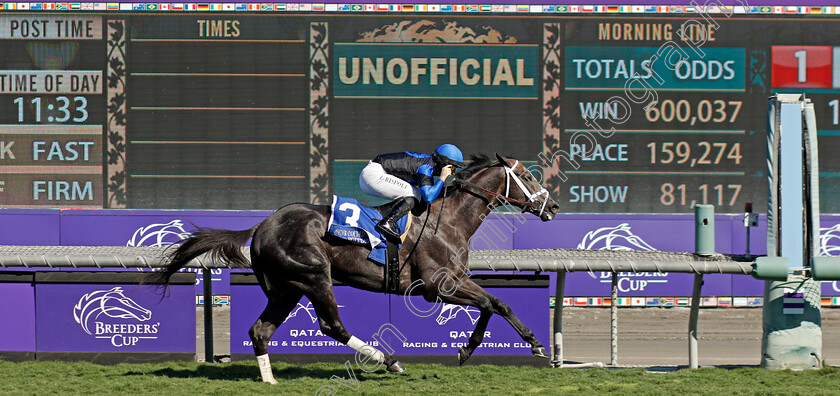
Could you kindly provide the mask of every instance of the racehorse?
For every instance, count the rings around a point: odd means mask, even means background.
[[[151,282],[166,285],[171,276],[199,255],[208,253],[216,260],[243,267],[249,266],[240,249],[251,237],[251,266],[268,300],[266,307],[249,331],[264,383],[277,383],[272,374],[267,349],[268,341],[305,294],[315,309],[322,333],[354,349],[371,361],[384,365],[389,372],[402,372],[406,368],[392,355],[385,356],[382,352],[351,335],[342,324],[333,292],[333,280],[366,291],[382,292],[386,274],[381,265],[367,259],[370,250],[367,246],[354,245],[325,233],[330,221],[330,206],[295,203],[284,206],[251,229],[240,231],[201,229],[167,256],[165,267],[161,271],[149,275]],[[506,304],[469,279],[466,266],[470,239],[493,207],[510,203],[549,222],[560,208],[535,178],[518,160],[497,155],[495,160],[483,155],[473,157],[470,166],[457,172],[450,193],[408,216],[419,216],[410,225],[400,251],[399,294],[421,295],[428,301],[477,307],[480,314],[467,346],[459,348],[459,363],[463,364],[481,343],[490,317],[495,313],[506,319],[526,342],[530,343],[533,356],[548,358],[546,350],[530,330],[517,318]],[[389,210],[386,205],[379,208],[381,212]],[[426,211],[426,222],[419,217]]]

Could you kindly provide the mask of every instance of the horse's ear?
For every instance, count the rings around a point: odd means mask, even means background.
[[[497,159],[499,162],[508,166],[510,166],[505,158],[500,155],[497,152],[495,155]]]

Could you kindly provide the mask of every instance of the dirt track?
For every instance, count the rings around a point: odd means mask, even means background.
[[[667,308],[620,308],[618,315],[618,365],[688,365],[688,325],[689,309],[681,307]],[[698,324],[699,346],[699,364],[704,365],[758,365],[760,361],[762,326],[760,308],[715,308],[701,310]],[[564,311],[563,331],[564,335],[564,358],[565,362],[610,362],[610,308],[582,308],[566,307]],[[829,365],[840,366],[840,308],[824,308],[822,312],[823,344],[823,357]],[[229,306],[216,306],[214,310],[214,355],[228,355],[230,335]],[[204,361],[203,312],[201,307],[197,307],[197,360]],[[547,346],[552,340],[542,340]],[[250,326],[250,323],[237,325]]]
[[[689,309],[681,307],[667,308],[621,308],[618,313],[618,365],[688,365],[688,327]],[[758,365],[760,361],[762,329],[762,308],[715,308],[701,309],[698,324],[699,348],[699,365]],[[610,362],[610,308],[564,308],[564,360],[580,362]],[[829,365],[840,365],[840,308],[822,309],[823,357]]]

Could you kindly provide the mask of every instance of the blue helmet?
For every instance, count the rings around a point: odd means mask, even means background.
[[[454,145],[450,144],[445,144],[438,146],[433,155],[437,161],[446,165],[455,165],[461,167],[466,166],[463,162],[464,158],[462,153],[460,149]]]

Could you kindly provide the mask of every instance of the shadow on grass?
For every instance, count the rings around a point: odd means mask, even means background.
[[[140,376],[153,375],[171,378],[205,378],[213,380],[240,381],[249,381],[260,382],[261,378],[257,367],[252,365],[222,364],[202,364],[195,368],[166,368],[148,372],[131,371],[124,374]],[[329,380],[333,376],[348,379],[350,375],[346,369],[333,369],[314,366],[290,366],[279,369],[273,368],[274,377],[279,381],[303,378],[309,378]],[[382,372],[372,373],[366,373],[353,366],[354,374],[359,381],[379,380],[388,379],[388,374]]]

